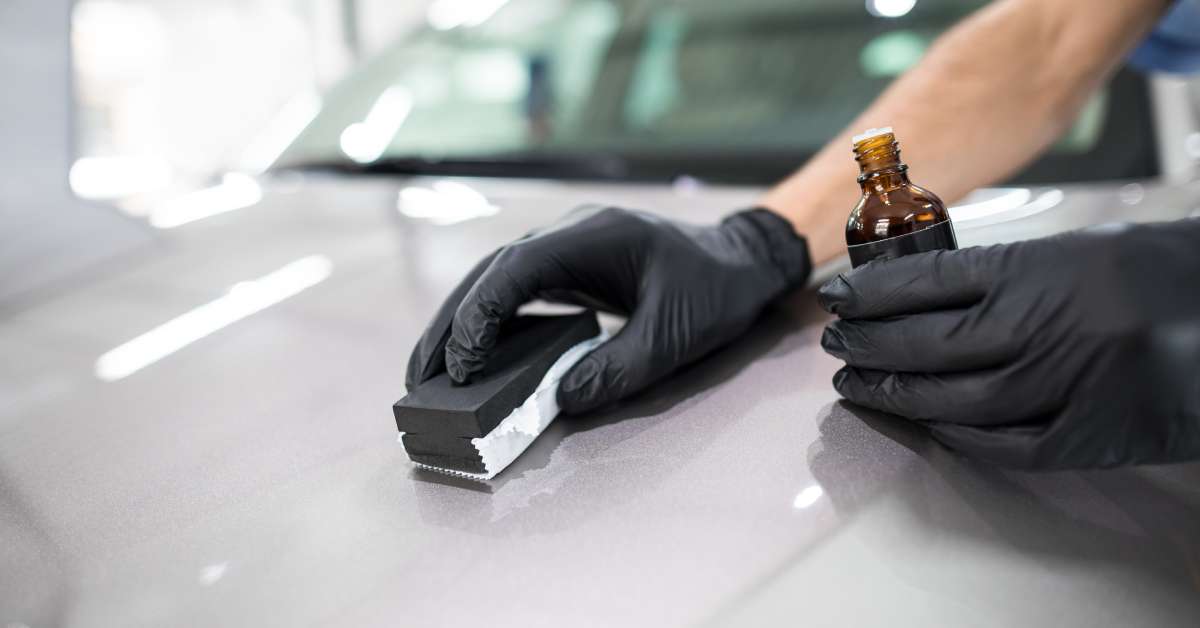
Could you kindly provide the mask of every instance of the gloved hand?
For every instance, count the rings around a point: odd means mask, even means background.
[[[1136,226],[1108,226],[1007,245],[932,252],[868,263],[825,284],[818,293],[822,307],[841,318],[828,326],[821,342],[826,351],[848,363],[833,377],[836,390],[853,402],[927,423],[934,437],[954,449],[1007,466],[1044,469],[1094,467],[1187,460],[1200,457],[1200,218],[1175,222]]]
[[[612,208],[584,207],[569,214],[558,223],[509,244],[481,261],[445,301],[410,357],[406,382],[409,389],[446,369],[454,382],[465,383],[484,367],[503,321],[513,316],[520,305],[535,299],[576,304],[629,316],[620,332],[574,366],[561,381],[557,399],[563,411],[577,413],[607,404],[637,392],[680,367],[725,344],[746,331],[767,304],[804,282],[811,267],[806,243],[782,217],[762,208],[735,213],[713,227],[681,224],[647,213]]]

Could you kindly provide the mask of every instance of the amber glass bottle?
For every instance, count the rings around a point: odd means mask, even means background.
[[[935,194],[909,182],[907,166],[900,161],[898,144],[890,127],[869,130],[853,138],[853,151],[861,173],[857,179],[862,189],[862,196],[850,214],[846,229],[846,237],[852,265],[856,267],[873,259],[890,258],[931,250],[957,248],[954,230],[944,203]]]

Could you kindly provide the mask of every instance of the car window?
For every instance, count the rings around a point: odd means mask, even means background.
[[[624,176],[696,172],[717,177],[735,170],[720,165],[728,160],[768,181],[811,155],[876,97],[896,76],[916,64],[941,32],[981,5],[982,1],[924,0],[919,3],[768,0],[617,1],[613,0],[500,0],[471,4],[461,0],[438,0],[457,7],[484,6],[475,13],[430,10],[430,26],[410,35],[331,91],[320,114],[281,158],[282,165],[344,161],[368,164],[387,159],[438,159],[602,154],[626,158],[634,165],[618,170]],[[1144,128],[1148,113],[1114,118],[1109,87],[1092,98],[1079,120],[1053,149],[1059,157],[1097,153],[1101,169],[1051,167],[1041,178],[1133,176],[1148,167],[1143,149],[1115,160],[1100,154],[1104,138],[1114,124]],[[908,7],[906,14],[891,18],[875,10],[884,5]]]

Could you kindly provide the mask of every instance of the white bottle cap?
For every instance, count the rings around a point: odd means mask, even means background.
[[[858,135],[854,136],[852,139],[852,143],[856,144],[867,139],[878,136],[893,133],[893,128],[889,126],[890,127],[871,128]]]

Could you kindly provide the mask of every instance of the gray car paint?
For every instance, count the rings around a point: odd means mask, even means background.
[[[396,210],[400,186],[427,186],[434,181],[313,177],[269,180],[263,203],[164,232],[163,244],[101,270],[60,297],[6,318],[0,336],[0,625],[137,626],[188,625],[634,626],[727,625],[1197,626],[1200,615],[1200,465],[1041,474],[1006,471],[960,458],[901,420],[840,405],[829,379],[840,364],[817,346],[826,315],[817,308],[810,288],[772,309],[749,336],[615,410],[559,419],[515,464],[488,486],[413,471],[399,447],[389,405],[401,395],[406,355],[439,302],[477,257],[585,201],[653,209],[673,218],[705,222],[752,202],[758,190],[687,185],[673,187],[506,180],[464,181],[501,209],[497,214],[443,227]],[[334,263],[330,279],[196,342],[124,379],[105,383],[92,374],[98,355],[293,259],[322,254]],[[1062,203],[1030,217],[958,231],[963,246],[1031,237],[1102,221],[1173,219],[1194,211],[1200,184],[1143,184],[1138,195],[1118,184],[1067,188]]]

